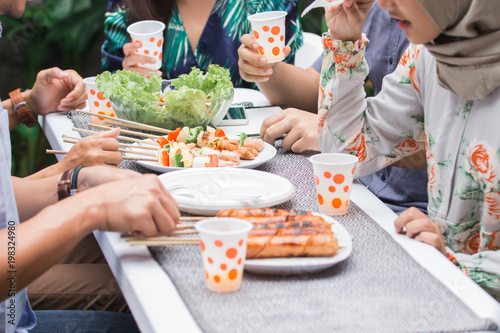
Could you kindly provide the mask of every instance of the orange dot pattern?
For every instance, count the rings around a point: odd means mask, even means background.
[[[246,246],[246,243],[244,239],[239,239],[236,246],[225,245],[223,241],[216,239],[209,246],[214,247],[212,251],[220,251],[222,250],[225,255],[220,260],[220,262],[215,262],[220,259],[213,259],[216,257],[208,256],[203,256],[209,266],[219,267],[220,271],[210,276],[206,268],[205,271],[205,277],[207,280],[211,280],[216,283],[220,283],[224,277],[232,281],[236,280],[239,276],[239,267],[242,263],[243,251]],[[207,253],[207,245],[202,241],[200,241],[200,246],[202,253]]]
[[[284,28],[279,26],[279,25],[271,25],[273,26],[265,25],[260,28],[261,29],[253,27],[253,34],[258,43],[264,45],[259,47],[258,50],[259,54],[268,57],[268,59],[276,59],[277,57],[284,56],[284,52],[285,48],[282,47],[284,39]]]
[[[90,97],[87,93],[87,95],[89,102],[89,107],[91,108],[91,112],[98,114],[107,116],[116,117],[116,115],[113,109],[110,100],[105,97],[101,91],[97,91],[96,89],[91,88],[87,91],[90,93]],[[102,122],[106,119],[102,117],[97,117],[98,120]]]
[[[333,174],[327,170],[323,172],[314,174],[314,180],[319,192],[322,187],[324,192],[318,193],[318,202],[320,206],[327,205],[335,209],[339,209],[342,207],[348,207],[349,203],[349,199],[346,199],[346,195],[350,192],[351,188],[350,183],[346,183],[346,180],[351,183],[351,175],[348,177],[342,173],[337,173]],[[324,197],[324,195],[329,195],[326,193],[329,193],[340,197],[328,198]],[[351,173],[351,170],[348,170],[347,173]]]
[[[132,39],[133,43],[134,41],[140,43],[140,47],[134,51],[137,54],[143,54],[149,56],[151,56],[160,61],[162,61],[162,55],[161,48],[163,44],[163,38],[161,38],[151,37],[151,38],[141,41]],[[141,66],[147,66],[152,64],[147,64],[141,63]]]

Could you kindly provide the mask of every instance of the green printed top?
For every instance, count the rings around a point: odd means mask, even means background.
[[[261,12],[278,10],[287,12],[286,21],[285,43],[292,48],[292,53],[284,61],[293,63],[295,53],[302,44],[302,29],[297,14],[297,0],[243,0],[217,0],[198,43],[196,50],[192,49],[183,25],[182,19],[176,6],[174,6],[173,13],[165,33],[165,42],[163,48],[163,57],[162,70],[166,79],[173,79],[182,74],[189,73],[192,67],[197,67],[205,71],[208,69],[208,65],[214,63],[229,69],[235,87],[254,87],[252,83],[245,82],[239,75],[237,50],[241,44],[240,37],[244,34],[250,32],[250,25],[247,17],[252,14]],[[102,70],[114,71],[122,68],[123,54],[123,45],[132,41],[126,30],[128,14],[127,10],[116,1],[109,1],[104,26],[106,39],[102,47]]]

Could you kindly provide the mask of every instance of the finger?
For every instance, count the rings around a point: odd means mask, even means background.
[[[85,89],[85,85],[80,75],[73,71],[65,71],[68,75],[64,79],[65,83],[70,91],[67,95],[61,102],[64,104],[65,102],[69,102],[80,99],[86,98]]]
[[[121,127],[117,127],[107,131],[102,131],[94,135],[97,137],[100,138],[116,138],[119,134],[121,129],[119,128]]]
[[[285,58],[288,57],[288,56],[291,52],[291,47],[289,46],[285,46],[284,48],[284,52]]]
[[[156,63],[156,59],[150,56],[134,54],[135,55],[130,55],[125,57],[122,63],[123,68],[125,69],[129,69],[129,68],[142,66],[147,63]]]
[[[240,40],[244,46],[250,49],[256,50],[258,49],[258,45],[253,35],[249,34],[244,34],[240,39]]]
[[[399,215],[394,222],[395,228],[397,233],[403,233],[405,228],[406,224],[413,220],[418,219],[427,216],[415,207],[410,207]]]
[[[138,66],[134,67],[132,67],[127,70],[129,70],[140,74],[149,78],[150,77],[152,72],[154,72],[156,75],[161,76],[162,74],[162,72],[149,69],[144,67]]]
[[[295,146],[295,149],[299,149],[302,144],[299,142],[302,141],[302,136],[299,130],[297,130],[292,127],[290,127],[290,129],[282,141],[281,147],[288,151],[292,151],[296,153],[300,153],[303,151],[295,151],[293,147]]]
[[[113,137],[104,137],[102,138],[93,138],[97,141],[93,144],[99,147],[103,150],[108,151],[118,151],[119,147],[119,142]]]
[[[284,119],[286,114],[282,111],[279,112],[268,117],[262,122],[260,133],[260,137],[264,139],[266,135],[267,129],[271,126]]]
[[[132,43],[127,43],[123,46],[123,50],[125,57],[135,52],[135,50],[141,47],[142,45],[141,43],[137,42],[130,42]]]
[[[105,154],[105,158],[104,162],[105,164],[114,166],[120,164],[123,160],[123,155],[119,152],[112,152],[106,151]]]
[[[446,251],[444,242],[443,238],[441,234],[439,234],[428,232],[423,232],[421,233],[415,237],[415,240],[425,243],[434,247],[439,250],[439,251],[445,255],[446,255]]]
[[[411,238],[415,238],[418,235],[423,232],[429,232],[436,233],[437,231],[432,221],[426,218],[425,219],[421,219],[413,220],[410,222],[406,224],[406,235]]]

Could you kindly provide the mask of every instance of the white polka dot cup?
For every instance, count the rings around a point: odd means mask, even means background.
[[[260,54],[267,58],[268,63],[274,63],[283,60],[285,57],[284,49],[285,45],[285,23],[287,12],[281,11],[268,11],[270,12],[265,12],[254,14],[248,17],[251,24],[253,34],[259,46],[258,51]]]
[[[132,42],[137,42],[142,45],[135,51],[137,54],[146,55],[154,58],[157,61],[154,63],[141,63],[140,66],[155,70],[161,69],[162,63],[162,50],[164,39],[163,33],[165,28],[165,24],[159,21],[149,20],[144,20],[132,24],[127,28],[127,32],[130,34]]]
[[[234,218],[209,218],[196,223],[195,227],[199,234],[201,250],[205,275],[206,286],[209,291],[220,293],[229,293],[234,292],[240,289],[242,278],[246,254],[248,233],[253,227],[252,223],[245,220]]]
[[[102,91],[99,91],[96,85],[95,81],[95,77],[89,77],[84,79],[85,87],[86,85],[87,101],[90,112],[94,113],[97,115],[104,115],[112,117],[116,117],[116,114],[112,107],[109,99],[103,96]],[[97,123],[104,124],[106,118],[91,116],[91,123]]]
[[[350,194],[353,181],[353,175],[359,158],[353,155],[336,153],[325,153],[312,156],[309,160],[313,163],[314,175],[314,179],[316,186],[319,209],[320,213],[333,216],[345,215],[348,210],[350,198]]]

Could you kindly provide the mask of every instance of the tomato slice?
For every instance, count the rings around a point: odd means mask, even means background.
[[[214,136],[217,137],[225,137],[225,134],[223,130],[222,129],[218,129],[214,132]]]

